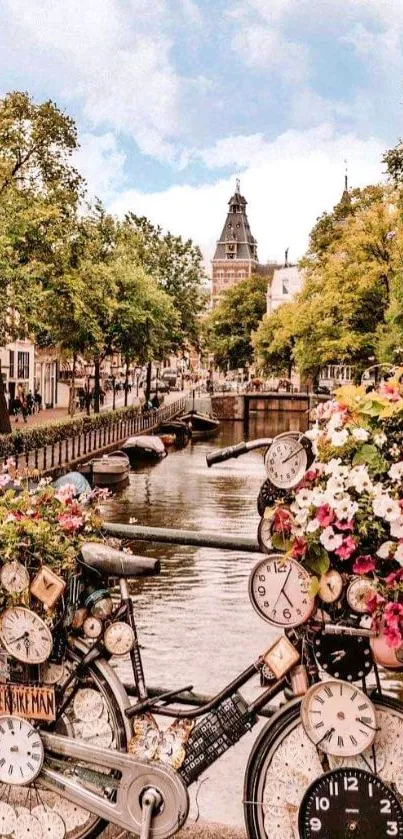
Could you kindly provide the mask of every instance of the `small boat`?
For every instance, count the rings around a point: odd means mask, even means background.
[[[107,454],[101,457],[95,458],[82,468],[82,473],[96,486],[112,489],[120,487],[128,482],[129,478],[130,464],[129,458],[125,452],[118,450],[109,455]]]
[[[128,438],[122,447],[124,453],[128,456],[131,466],[136,465],[140,460],[157,461],[165,457],[167,453],[165,446],[160,437],[153,435],[141,435]]]
[[[170,420],[161,424],[158,433],[161,439],[165,442],[164,438],[166,434],[174,437],[174,444],[178,447],[185,447],[187,444],[191,436],[191,430],[188,424],[180,420]]]
[[[169,447],[174,446],[176,442],[176,438],[175,434],[170,434],[166,433],[164,434],[158,434],[159,437],[163,443],[165,447]]]
[[[180,418],[185,422],[190,425],[191,430],[192,440],[201,440],[208,439],[215,436],[218,432],[220,427],[220,423],[217,419],[197,411],[191,411]]]

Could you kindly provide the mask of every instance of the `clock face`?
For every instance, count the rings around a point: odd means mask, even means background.
[[[96,617],[90,616],[85,619],[82,627],[85,635],[89,638],[94,639],[100,637],[103,631],[103,625],[100,619]]]
[[[301,435],[297,433],[289,433],[277,436],[267,451],[265,457],[265,466],[267,475],[272,484],[276,487],[281,488],[290,488],[294,487],[302,480],[312,461],[309,455],[309,448],[310,442],[305,438],[301,442]]]
[[[12,561],[3,565],[0,572],[0,581],[2,586],[10,593],[20,593],[28,588],[30,580],[29,575],[25,567],[20,562]]]
[[[335,603],[340,597],[343,590],[343,581],[341,575],[334,569],[332,569],[321,576],[319,583],[318,595],[323,602],[328,603]]]
[[[0,721],[0,783],[15,785],[23,785],[32,782],[40,772],[44,758],[44,749],[38,733],[34,727],[26,720],[13,716],[1,716]]]
[[[266,666],[267,664],[274,675],[277,679],[282,678],[300,659],[300,655],[288,639],[284,636],[280,636],[272,646],[266,653],[263,658]]]
[[[356,681],[369,674],[373,666],[370,646],[368,638],[360,636],[326,635],[322,633],[314,640],[314,653],[318,666],[329,675],[352,682]]]
[[[265,553],[270,553],[273,551],[272,538],[272,521],[271,517],[265,517],[263,516],[260,521],[258,528],[258,542],[261,550]]]
[[[367,771],[353,768],[345,768],[330,772],[316,779],[307,791],[301,803],[298,826],[301,839],[328,839],[333,836],[339,839],[349,839],[353,837],[360,839],[387,839],[387,837],[403,837],[403,813],[399,800],[389,787],[377,776]]]
[[[34,612],[24,607],[16,606],[5,610],[0,619],[0,640],[7,652],[16,659],[26,664],[41,664],[49,658],[53,645],[53,640],[51,632],[42,619]]]
[[[104,634],[104,643],[106,648],[110,654],[119,656],[127,654],[133,648],[135,640],[132,628],[126,623],[118,621],[110,625],[106,630]]]
[[[314,684],[308,691],[301,701],[301,720],[305,731],[310,740],[319,748],[328,754],[340,757],[359,755],[373,743],[377,729],[376,713],[374,706],[365,693],[349,683],[339,680],[331,680]]]
[[[313,611],[315,600],[309,593],[311,582],[310,574],[294,559],[286,559],[281,555],[274,554],[260,561],[252,571],[249,581],[249,595],[253,606],[259,615],[271,624],[282,628],[296,626],[301,624],[308,620]]]
[[[353,611],[357,613],[362,614],[369,612],[368,605],[369,600],[377,593],[373,583],[370,579],[363,577],[356,577],[351,582],[348,587],[346,596],[348,604]]]

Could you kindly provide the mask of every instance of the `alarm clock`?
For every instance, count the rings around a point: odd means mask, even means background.
[[[312,442],[304,435],[297,432],[287,432],[276,437],[266,452],[264,460],[267,476],[270,481],[276,488],[289,489],[298,485],[314,461],[315,457],[313,451]]]

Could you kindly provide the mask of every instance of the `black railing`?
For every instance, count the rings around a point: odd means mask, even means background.
[[[62,441],[13,455],[17,469],[37,470],[41,476],[56,471],[62,471],[64,467],[84,460],[103,451],[108,448],[116,448],[125,441],[128,437],[157,429],[161,423],[184,411],[188,405],[188,397],[184,396],[170,404],[144,414],[135,415],[129,418],[125,417],[118,417],[106,425],[94,430],[84,431]]]

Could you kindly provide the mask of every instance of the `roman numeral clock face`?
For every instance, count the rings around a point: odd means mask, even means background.
[[[301,702],[301,720],[305,731],[310,740],[323,751],[331,755],[341,757],[350,757],[360,754],[371,746],[374,740],[377,729],[375,708],[365,693],[350,683],[339,680],[331,680],[313,685],[308,691]]]
[[[36,778],[42,767],[44,756],[44,749],[38,733],[30,723],[18,717],[10,716],[1,716],[0,721],[0,784],[22,785],[29,783]]]

